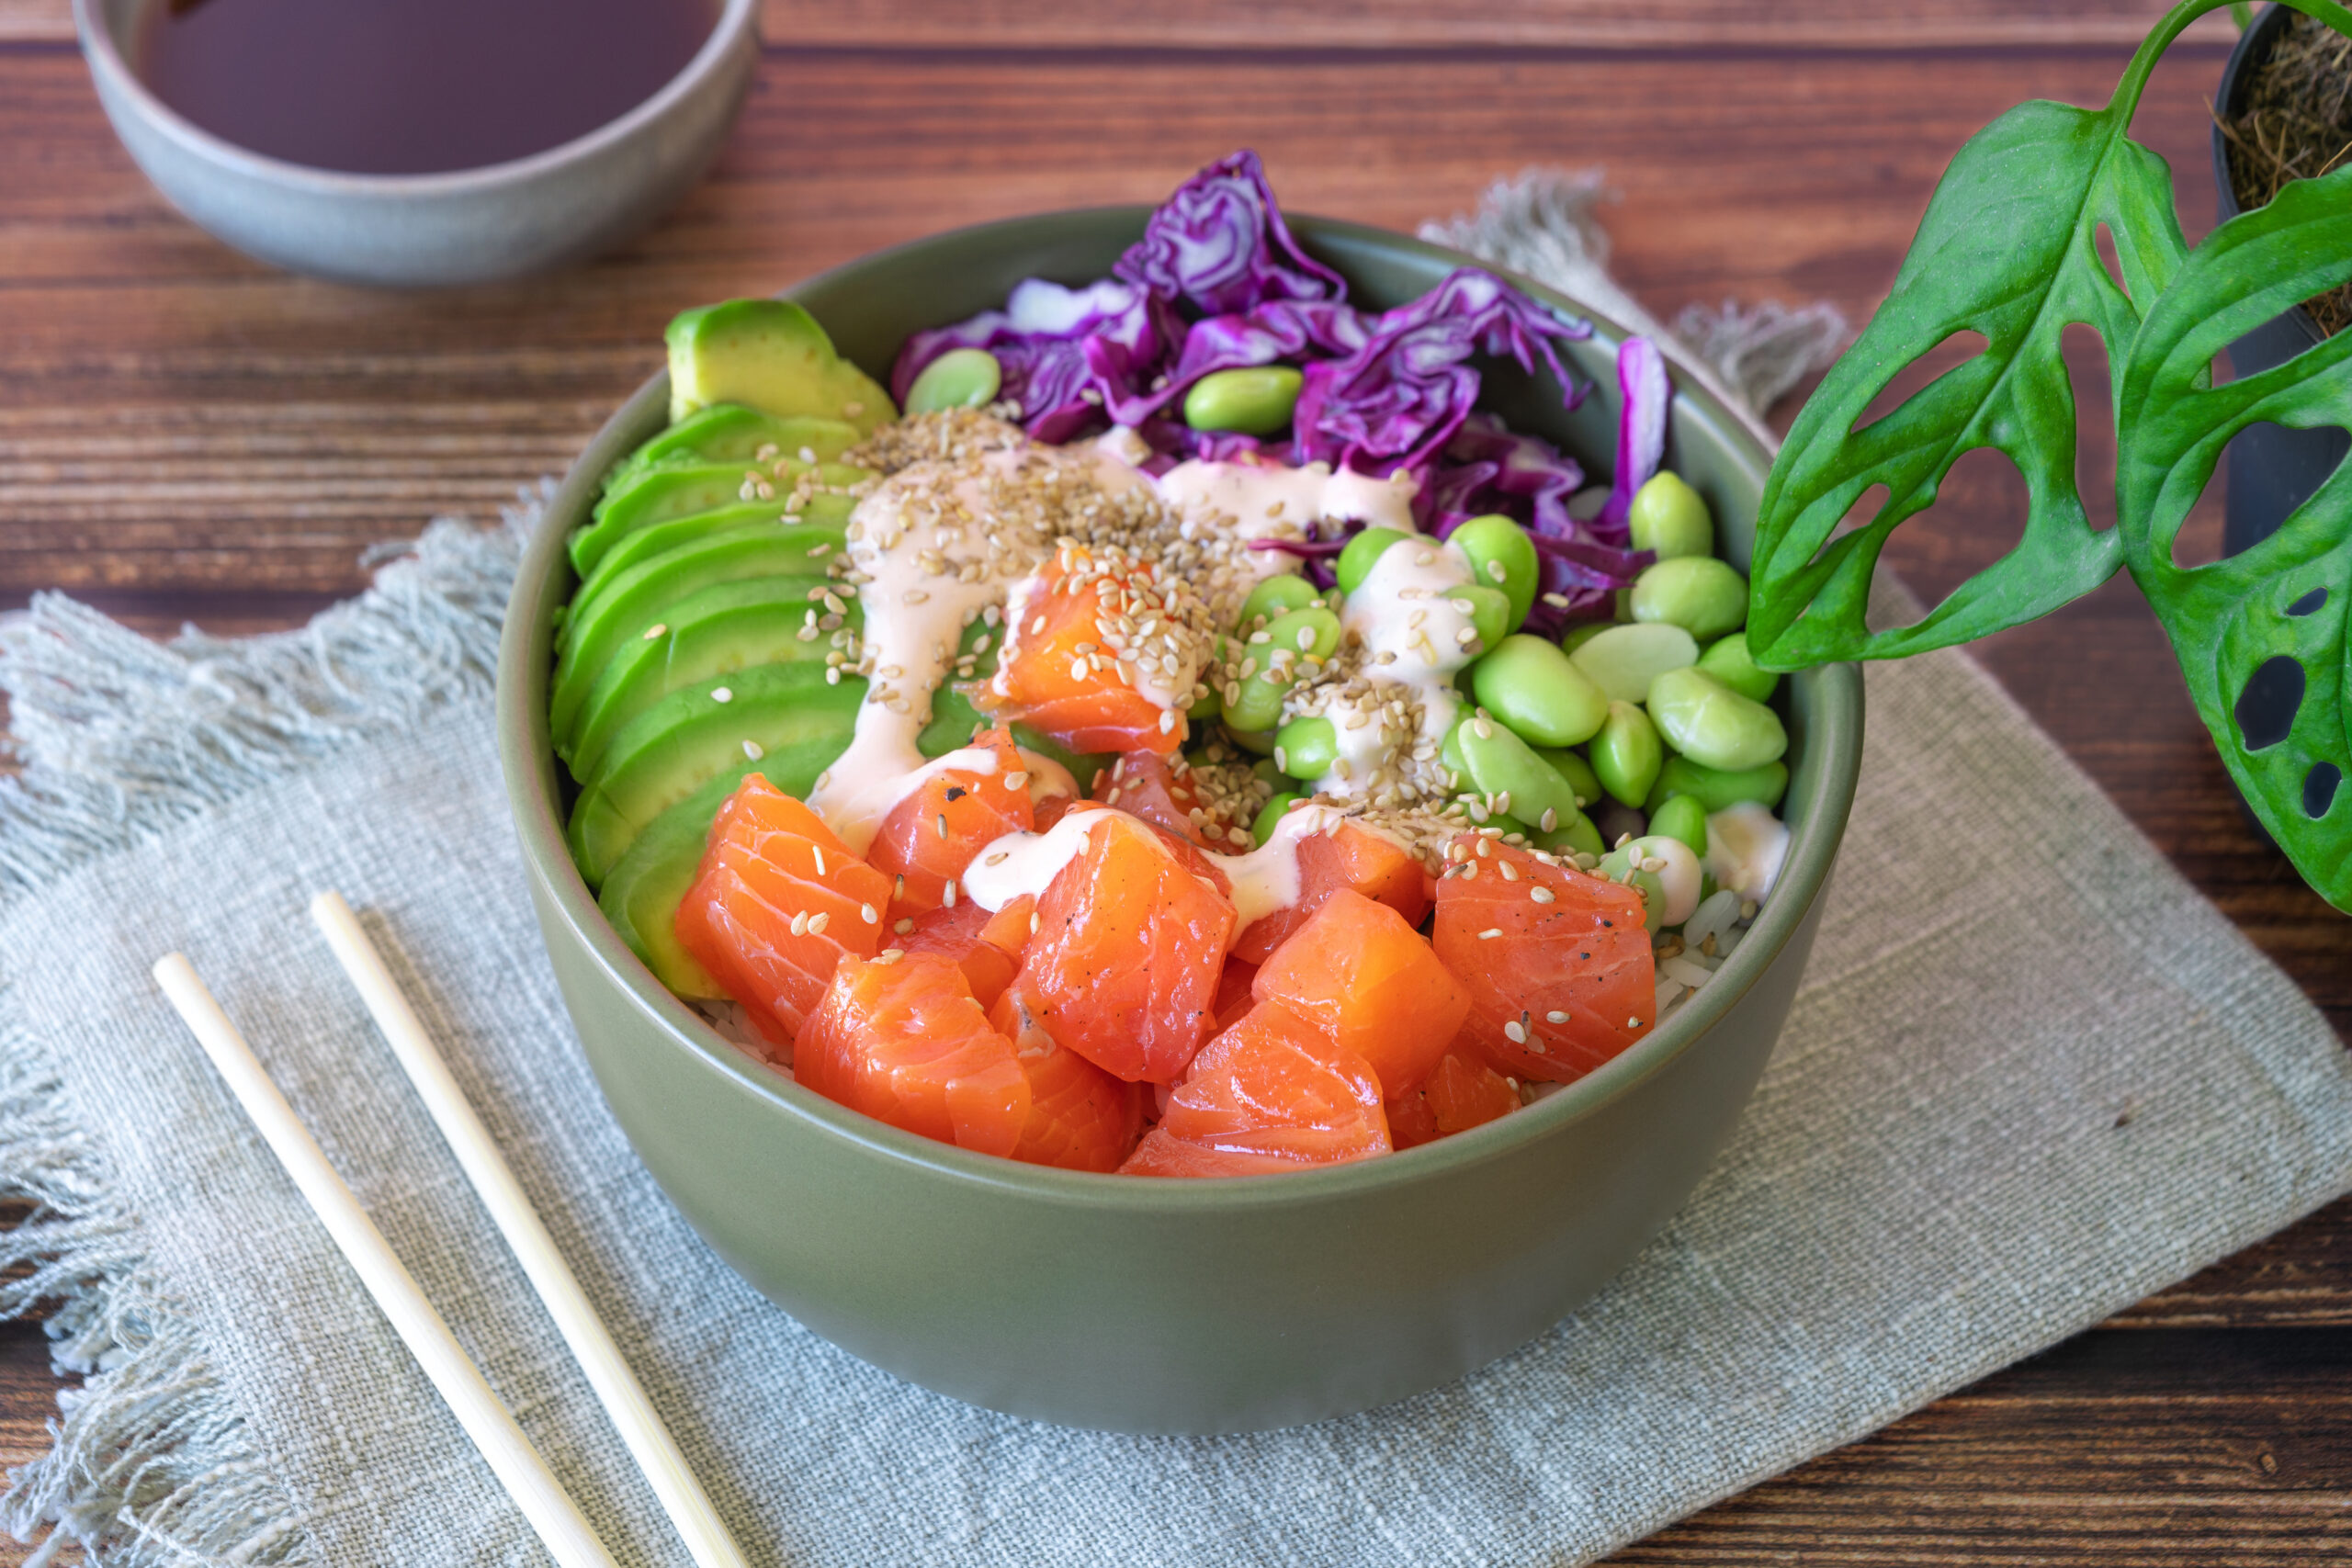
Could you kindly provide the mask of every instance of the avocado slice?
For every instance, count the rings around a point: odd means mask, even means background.
[[[549,729],[558,736],[572,736],[577,714],[606,661],[631,637],[643,637],[673,604],[713,583],[747,578],[805,575],[811,579],[808,592],[813,595],[839,589],[822,578],[821,569],[831,555],[813,557],[808,553],[820,542],[838,549],[837,537],[770,525],[754,525],[706,536],[677,550],[646,559],[605,583],[595,594],[575,600],[552,682]],[[823,613],[818,598],[810,597],[809,604]]]
[[[724,401],[741,402],[775,417],[812,416],[842,420],[866,434],[898,416],[888,392],[854,365],[840,356],[822,329],[802,306],[779,299],[734,299],[682,312],[665,332],[671,375],[671,419],[674,424],[704,407]]]
[[[976,686],[992,675],[996,668],[1001,635],[990,635],[990,649],[977,656],[973,682],[944,682],[933,694],[933,717],[917,737],[917,750],[927,759],[933,759],[967,745],[976,729],[995,722],[978,711],[967,693],[967,685]],[[1110,754],[1080,754],[1025,725],[1015,723],[1009,728],[1016,744],[1060,763],[1072,773],[1081,795],[1091,795],[1097,774],[1114,760]],[[959,643],[959,653],[971,654],[979,637],[996,631],[978,621],[965,629]]]
[[[824,660],[831,647],[830,636],[804,637],[808,576],[786,576],[715,583],[680,601],[665,611],[663,635],[625,642],[599,672],[576,717],[576,738],[557,747],[578,777],[593,775],[609,742],[626,724],[670,693],[733,671],[775,663]],[[845,624],[854,629],[861,624],[860,606],[851,601]]]
[[[805,662],[763,666],[672,692],[620,729],[574,805],[566,835],[576,863],[592,886],[598,886],[648,824],[741,761],[766,761],[795,781],[789,785],[771,773],[778,787],[805,797],[818,773],[846,749],[867,683],[860,678],[828,684],[823,665]],[[728,688],[729,700],[714,700],[715,688]]]
[[[617,463],[605,481],[608,492],[628,477],[648,468],[689,464],[748,463],[758,460],[760,453],[773,447],[772,457],[820,462],[832,461],[863,438],[857,428],[842,421],[812,417],[777,418],[740,403],[714,403],[663,429]]]
[[[875,477],[868,470],[839,464],[821,464],[816,471],[820,489],[795,509],[788,501],[801,476],[809,470],[797,459],[780,459],[763,468],[737,465],[676,465],[646,469],[627,477],[597,504],[591,524],[572,534],[568,546],[576,571],[585,580],[593,580],[603,558],[622,540],[647,528],[719,509],[739,509],[748,520],[820,517],[844,521],[855,500],[844,491]],[[764,493],[745,494],[752,486],[765,486]]]
[[[822,543],[828,549],[808,558],[819,569],[845,544],[845,525],[854,504],[848,498],[820,494],[802,513],[775,516],[767,503],[735,504],[653,525],[624,536],[605,551],[575,594],[574,608],[601,593],[608,582],[631,567],[707,536],[757,524],[809,530],[803,542],[811,551]]]
[[[622,939],[672,992],[687,998],[721,999],[726,992],[674,937],[676,910],[695,878],[716,812],[747,775],[757,773],[781,791],[805,796],[826,761],[811,762],[815,747],[801,755],[774,753],[757,763],[741,759],[650,822],[607,874],[599,897],[599,907]]]

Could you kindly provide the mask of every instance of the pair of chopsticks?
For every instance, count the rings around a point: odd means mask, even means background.
[[[154,964],[153,976],[371,1294],[561,1568],[615,1568],[604,1545],[373,1224],[185,956],[174,952]],[[315,896],[310,910],[544,1304],[698,1568],[744,1568],[744,1559],[499,1152],[345,900],[331,890]]]

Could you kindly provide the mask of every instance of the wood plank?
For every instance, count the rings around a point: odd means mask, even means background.
[[[1510,45],[1595,50],[1742,47],[1878,51],[1957,46],[2131,48],[2166,7],[2157,0],[2081,0],[2057,6],[2041,0],[1943,0],[1894,8],[1862,0],[1818,0],[1803,7],[1758,6],[1737,0],[1498,0],[1477,6],[1433,6],[1412,0],[1329,0],[1272,7],[1234,0],[1195,0],[1181,6],[1114,0],[1047,7],[996,0],[953,7],[911,0],[764,0],[761,33],[778,51],[865,45],[883,39],[903,47],[998,51],[1191,48],[1245,52]],[[70,0],[0,0],[0,41],[60,42],[73,39]],[[2218,16],[2198,23],[2192,36],[2208,40],[2226,36],[2230,22]]]

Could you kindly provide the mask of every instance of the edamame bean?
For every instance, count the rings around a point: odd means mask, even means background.
[[[1297,793],[1284,792],[1274,795],[1253,820],[1250,830],[1255,842],[1261,847],[1267,843],[1291,806],[1306,797]]]
[[[1653,936],[1664,927],[1668,897],[1665,884],[1658,872],[1645,870],[1634,848],[1635,840],[1605,852],[1595,873],[1607,879],[1633,888],[1643,897],[1645,928]]]
[[[1271,728],[1258,730],[1246,730],[1227,725],[1226,728],[1227,738],[1243,750],[1262,758],[1270,757],[1275,742],[1276,731]]]
[[[1726,770],[1752,769],[1778,760],[1787,750],[1787,735],[1780,718],[1770,708],[1738,694],[1713,677],[1690,667],[1661,673],[1652,683],[1646,706],[1658,732],[1676,751],[1705,766]]]
[[[1515,629],[1523,624],[1535,601],[1542,569],[1536,550],[1526,531],[1516,521],[1503,514],[1486,514],[1464,521],[1447,538],[1469,559],[1476,583],[1502,590],[1510,600],[1509,627]]]
[[[1600,633],[1621,623],[1604,620],[1582,623],[1572,627],[1561,637],[1560,643],[1563,651],[1572,656],[1586,643]]]
[[[1303,383],[1302,372],[1290,367],[1268,366],[1226,369],[1207,374],[1193,384],[1182,401],[1185,424],[1197,431],[1230,432],[1255,436],[1270,436],[1289,425]]]
[[[1707,852],[1706,808],[1695,796],[1677,794],[1651,810],[1649,825],[1650,834],[1674,839],[1687,845],[1702,862]]]
[[[1245,637],[1288,611],[1308,607],[1318,602],[1316,588],[1304,578],[1289,572],[1263,579],[1253,587],[1242,604],[1237,623],[1238,633]]]
[[[1611,626],[1589,639],[1570,656],[1573,663],[1613,702],[1639,703],[1645,700],[1652,682],[1659,673],[1694,664],[1698,657],[1698,644],[1686,629],[1669,624],[1654,623]]]
[[[1476,640],[1476,646],[1466,651],[1475,654],[1498,648],[1510,633],[1513,625],[1509,596],[1501,590],[1471,583],[1453,590],[1446,596],[1457,601],[1467,599],[1470,603],[1469,615]]]
[[[1631,609],[1635,622],[1679,626],[1703,643],[1743,626],[1748,601],[1747,581],[1728,564],[1712,557],[1682,557],[1658,561],[1642,571],[1632,589]]]
[[[1660,559],[1712,556],[1714,526],[1705,501],[1676,474],[1662,470],[1651,479],[1634,495],[1628,517],[1634,548],[1653,550]]]
[[[1706,767],[1683,756],[1668,756],[1648,800],[1648,808],[1654,811],[1675,795],[1695,797],[1709,815],[1742,802],[1754,802],[1769,807],[1777,807],[1786,790],[1790,773],[1784,763],[1775,761],[1749,770],[1727,771]]]
[[[1558,823],[1548,832],[1539,829],[1530,835],[1530,840],[1538,848],[1555,854],[1583,854],[1598,858],[1606,852],[1600,830],[1590,818],[1579,812],[1573,819]]]
[[[1260,758],[1250,766],[1254,777],[1267,784],[1278,793],[1287,789],[1290,784],[1289,777],[1281,771],[1272,758]]]
[[[1577,796],[1579,809],[1601,799],[1603,791],[1589,763],[1583,755],[1572,750],[1537,747],[1536,753],[1568,779]]]
[[[1509,636],[1470,668],[1471,683],[1478,703],[1531,745],[1560,748],[1581,743],[1597,732],[1607,713],[1608,698],[1555,645],[1541,637],[1521,634]]]
[[[1277,733],[1273,759],[1277,766],[1291,777],[1301,780],[1315,780],[1329,771],[1339,753],[1338,732],[1329,718],[1319,716],[1302,716],[1284,724]]]
[[[1768,701],[1777,687],[1779,677],[1775,672],[1761,670],[1754,663],[1744,630],[1722,638],[1704,649],[1696,666],[1740,694],[1757,702]]]
[[[1489,799],[1492,808],[1541,829],[1548,813],[1555,828],[1578,814],[1573,785],[1510,730],[1481,711],[1458,722],[1450,735],[1442,760],[1464,778],[1470,788]]]
[[[1412,536],[1401,531],[1384,527],[1371,527],[1363,530],[1349,541],[1336,560],[1334,570],[1339,587],[1343,592],[1351,593],[1369,573],[1375,560],[1391,547]]]
[[[1329,610],[1309,607],[1281,614],[1262,631],[1250,634],[1240,646],[1240,660],[1224,691],[1226,722],[1229,727],[1254,731],[1269,730],[1281,719],[1283,696],[1303,670],[1329,659],[1338,647],[1341,633],[1340,622]]]
[[[949,349],[926,366],[909,389],[904,411],[910,415],[959,408],[982,408],[994,400],[1001,386],[1001,367],[993,355],[981,348]]]
[[[1601,728],[1592,740],[1589,749],[1593,770],[1605,793],[1623,805],[1632,808],[1645,800],[1661,768],[1664,757],[1659,734],[1641,707],[1623,700],[1612,700]]]

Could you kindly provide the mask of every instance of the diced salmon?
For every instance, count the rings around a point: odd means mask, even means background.
[[[1030,1111],[1011,1158],[1071,1169],[1114,1172],[1135,1146],[1142,1128],[1147,1086],[1119,1080],[1070,1049],[1062,1048],[1010,992],[1000,998],[990,1012],[990,1023],[1012,1043],[1018,1063],[1030,1082]]]
[[[1326,831],[1307,835],[1298,840],[1299,895],[1295,903],[1259,919],[1243,929],[1232,946],[1236,955],[1260,964],[1309,918],[1333,892],[1346,887],[1395,909],[1409,926],[1418,927],[1427,916],[1432,897],[1429,874],[1418,858],[1384,834],[1343,819]]]
[[[1299,1162],[1276,1156],[1219,1150],[1179,1139],[1157,1127],[1147,1133],[1129,1157],[1117,1169],[1123,1175],[1172,1178],[1211,1178],[1291,1173],[1300,1168]]]
[[[1067,546],[1046,562],[1012,620],[1004,658],[978,697],[978,705],[1005,720],[1024,722],[1077,752],[1173,752],[1188,734],[1183,713],[1161,706],[1137,684],[1144,676],[1127,656],[1119,628],[1123,616],[1132,622],[1161,618],[1167,613],[1149,564],[1105,552]]]
[[[1218,841],[1210,840],[1207,815],[1193,784],[1174,770],[1182,760],[1143,751],[1119,757],[1095,779],[1092,799],[1114,807],[1202,847],[1224,850],[1232,847],[1224,840],[1222,824],[1217,824]]]
[[[975,998],[984,1009],[993,1006],[1019,968],[1015,956],[986,938],[986,929],[995,919],[986,910],[967,901],[953,908],[940,908],[911,918],[911,930],[902,933],[894,931],[889,941],[910,954],[932,952],[951,960],[964,972]]]
[[[1439,879],[1432,944],[1438,956],[1469,994],[1471,1008],[1460,1037],[1504,1075],[1549,1081],[1572,1080],[1605,1063],[1648,1032],[1655,1021],[1655,963],[1641,897],[1635,890],[1466,833],[1449,845],[1449,870]]]
[[[1234,916],[1231,904],[1172,856],[1156,832],[1115,809],[1090,813],[1099,820],[1085,835],[1085,845],[1055,876],[1037,905],[1038,925],[1012,990],[1057,1040],[1124,1080],[1170,1081],[1183,1071],[1205,1037]]]
[[[943,768],[932,773],[886,817],[866,853],[870,863],[897,880],[887,915],[890,922],[941,908],[952,896],[949,890],[987,844],[1009,833],[1030,831],[1035,820],[1022,759],[1009,734],[1001,728],[977,735],[968,749],[991,754],[994,768]]]
[[[895,961],[844,957],[821,1003],[804,1028],[795,1050],[794,1077],[816,1093],[910,1132],[978,1152],[1006,1156],[1016,1148],[1031,1111],[1031,1089],[1010,1041],[990,1025],[956,964],[936,953],[910,953]]]
[[[1189,1144],[1196,1151],[1304,1165],[1343,1163],[1386,1154],[1392,1147],[1376,1075],[1359,1055],[1330,1043],[1318,1029],[1277,1004],[1261,1003],[1204,1048],[1170,1098],[1166,1114],[1137,1152],[1123,1169],[1137,1174],[1195,1174],[1169,1168],[1186,1157],[1169,1144]],[[1238,1173],[1210,1168],[1197,1174]]]
[[[1385,1105],[1393,1141],[1398,1149],[1416,1146],[1492,1121],[1521,1108],[1517,1086],[1485,1063],[1471,1046],[1450,1049],[1440,1060],[1423,1086],[1400,1097],[1391,1096]]]
[[[1251,987],[1259,966],[1228,956],[1221,974],[1213,1006],[1212,1033],[1222,1033],[1256,1004]]]
[[[1401,1096],[1392,1097],[1384,1102],[1384,1111],[1395,1149],[1403,1150],[1432,1142],[1442,1135],[1424,1089],[1417,1089]]]
[[[1036,898],[1024,894],[1012,899],[1000,910],[989,917],[979,932],[981,939],[996,946],[1017,961],[1023,955],[1035,926]]]
[[[842,955],[871,956],[883,945],[882,911],[888,899],[889,879],[850,852],[814,811],[752,773],[722,806],[714,819],[698,874],[681,902],[673,928],[681,944],[749,1014],[765,1037],[788,1047],[822,998]]]
[[[1344,886],[1331,892],[1305,923],[1268,958],[1254,978],[1253,994],[1260,1002],[1277,1002],[1320,1028],[1327,1039],[1366,1061],[1378,1076],[1385,1097],[1393,1098],[1424,1082],[1456,1035],[1469,1010],[1469,998],[1422,937],[1394,909]]]

